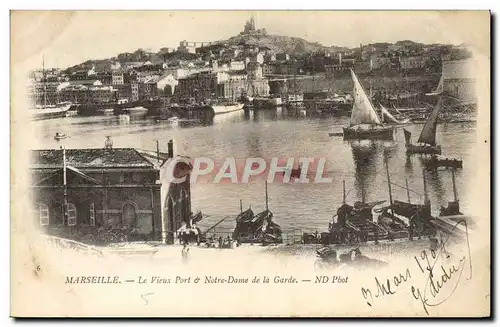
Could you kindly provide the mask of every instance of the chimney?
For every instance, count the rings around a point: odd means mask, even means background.
[[[168,143],[168,158],[172,158],[174,157],[173,144],[173,140],[169,140]]]

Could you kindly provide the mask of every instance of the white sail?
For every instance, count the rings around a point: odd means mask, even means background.
[[[438,93],[439,94],[443,92],[443,86],[444,84],[443,79],[443,75],[441,75],[440,80],[437,87],[435,91],[435,93]]]
[[[365,124],[381,124],[380,120],[376,113],[376,112],[367,96],[353,70],[351,68],[351,76],[354,84],[353,93],[354,102],[351,117],[350,124],[351,126]]]
[[[389,121],[399,124],[400,122],[392,115],[390,113],[384,106],[380,104],[382,115],[382,120],[385,121],[384,117],[386,117],[390,120]]]
[[[439,82],[435,90],[430,93],[426,93],[426,95],[438,95],[444,92],[444,86],[443,75],[441,75]]]

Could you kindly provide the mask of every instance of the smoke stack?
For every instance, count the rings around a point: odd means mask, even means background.
[[[173,147],[173,140],[169,140],[168,143],[168,158],[173,158],[174,154]]]

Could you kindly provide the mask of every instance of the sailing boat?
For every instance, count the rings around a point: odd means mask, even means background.
[[[395,124],[399,125],[400,124],[406,124],[410,122],[409,118],[402,121],[397,120],[382,104],[380,104],[381,110],[381,117],[382,123]],[[386,120],[385,118],[387,118],[387,122]]]
[[[443,93],[444,88],[443,87],[444,84],[443,79],[443,75],[441,75],[439,82],[436,88],[433,92],[428,93],[424,94],[427,96],[431,96],[440,95],[442,93]]]
[[[58,105],[50,104],[47,98],[46,78],[44,64],[44,59],[42,65],[42,73],[43,95],[43,105],[36,105],[29,110],[32,120],[38,120],[51,118],[62,117],[66,115],[66,112],[71,108],[71,103],[67,102],[65,103],[61,103]]]
[[[353,70],[351,69],[351,76],[354,84],[353,93],[354,101],[349,126],[343,128],[344,139],[393,139],[394,130],[394,126],[383,126],[373,106],[367,96]]]
[[[441,147],[436,144],[436,134],[438,115],[441,107],[442,99],[440,97],[437,103],[430,115],[422,130],[419,138],[416,145],[411,144],[411,133],[405,129],[404,130],[405,139],[406,143],[407,154],[421,153],[422,154],[441,154]]]
[[[268,199],[267,181],[265,182],[266,210],[254,215],[253,211],[250,208],[246,211],[242,211],[242,206],[240,203],[240,215],[238,215],[236,228],[233,232],[233,238],[238,240],[243,243],[249,242],[275,243],[282,243],[282,231],[280,226],[276,223],[272,221],[273,213],[269,210]]]

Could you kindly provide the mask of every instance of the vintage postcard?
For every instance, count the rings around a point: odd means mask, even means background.
[[[11,315],[15,317],[487,317],[491,316],[490,227],[490,11],[11,11]]]

